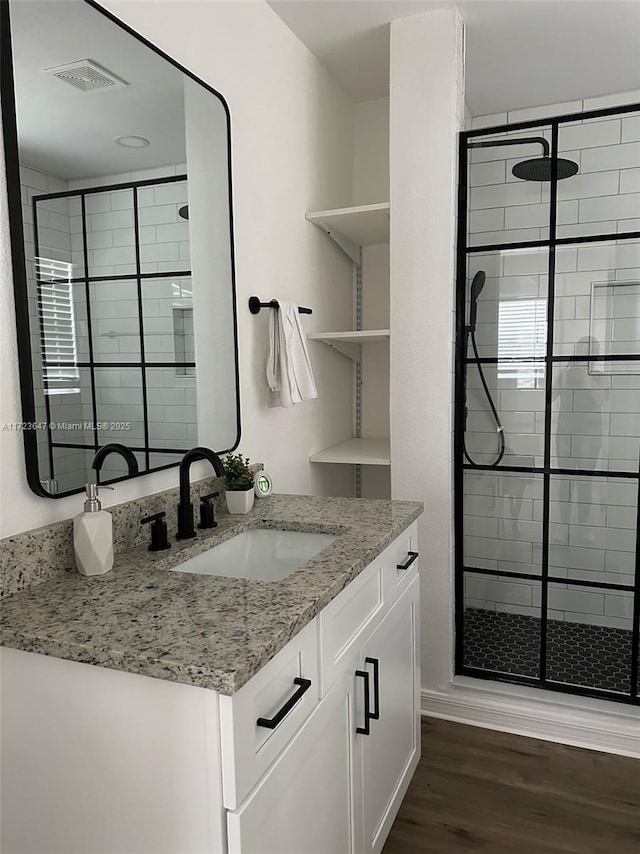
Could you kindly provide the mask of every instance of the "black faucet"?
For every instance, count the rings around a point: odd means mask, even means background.
[[[213,451],[205,447],[196,447],[187,452],[181,460],[179,468],[180,492],[180,501],[177,510],[178,529],[176,539],[181,540],[195,537],[193,504],[191,503],[190,486],[190,469],[192,462],[203,459],[209,460],[217,476],[224,476],[224,468],[220,457]]]
[[[139,472],[137,461],[132,451],[122,444],[112,443],[101,447],[95,455],[92,463],[92,467],[99,474],[106,457],[113,453],[116,453],[123,457],[127,463],[130,476]]]

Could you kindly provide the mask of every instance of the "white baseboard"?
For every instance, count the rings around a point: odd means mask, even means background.
[[[457,676],[447,693],[423,689],[421,693],[421,711],[423,715],[599,751],[640,758],[640,707],[633,707],[575,696],[488,682]]]

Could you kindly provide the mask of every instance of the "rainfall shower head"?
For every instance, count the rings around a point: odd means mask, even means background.
[[[469,148],[484,148],[538,144],[542,147],[543,156],[526,160],[516,164],[511,171],[516,178],[523,180],[541,182],[548,182],[552,181],[553,161],[550,155],[550,147],[548,141],[543,137],[514,137],[509,139],[491,140],[473,140],[468,143]],[[561,180],[577,174],[579,170],[578,164],[568,159],[556,158],[557,168],[557,179]]]
[[[544,156],[539,158],[535,158],[523,161],[514,165],[512,173],[515,177],[523,180],[541,182],[548,182],[552,180],[553,162],[552,158]],[[580,167],[575,162],[567,159],[557,158],[557,179],[560,180],[576,175]]]
[[[484,271],[478,271],[473,278],[470,290],[470,304],[469,325],[470,331],[475,331],[477,311],[477,303],[481,292],[484,287],[486,279],[486,275]]]
[[[178,209],[178,214],[181,218],[185,220],[189,220],[189,212],[188,205],[184,205]]]

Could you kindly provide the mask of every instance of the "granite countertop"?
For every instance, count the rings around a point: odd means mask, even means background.
[[[423,507],[417,502],[277,495],[257,500],[253,511],[245,516],[219,515],[217,529],[198,533],[197,539],[173,544],[170,550],[152,554],[143,546],[118,554],[112,572],[89,579],[73,571],[9,597],[2,606],[1,643],[5,646],[211,689],[231,695],[241,687],[407,527],[421,514]],[[335,541],[283,581],[269,582],[167,571],[173,567],[244,530],[257,527],[335,533]]]

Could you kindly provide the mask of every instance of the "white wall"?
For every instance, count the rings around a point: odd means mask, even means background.
[[[345,205],[351,203],[353,108],[342,90],[264,2],[171,2],[121,0],[106,4],[110,10],[225,95],[231,111],[242,418],[242,451],[257,461],[264,461],[273,476],[277,492],[349,494],[351,474],[346,467],[309,465],[308,455],[343,439],[351,430],[351,365],[336,363],[331,352],[319,342],[311,351],[320,397],[289,410],[268,408],[264,369],[267,341],[267,311],[254,318],[246,308],[249,295],[290,299],[313,308],[315,314],[304,321],[309,332],[342,327],[351,312],[351,263],[318,229],[304,221],[304,211]],[[4,536],[73,515],[81,505],[79,497],[54,501],[36,498],[26,485],[21,434],[0,432],[2,457],[1,532]],[[0,178],[2,202],[1,287],[2,422],[21,421],[10,258],[6,224],[5,180]],[[111,500],[120,502],[176,484],[177,472],[170,471],[120,484]]]
[[[464,119],[462,25],[456,10],[441,10],[391,23],[390,139],[391,217],[391,318],[395,334],[391,341],[391,421],[392,497],[425,501],[425,514],[419,519],[422,589],[422,688],[448,690],[452,675],[453,606],[452,473],[452,396],[455,220],[456,216],[457,136]]]
[[[370,204],[389,201],[389,98],[381,98],[356,104],[354,118],[353,205]]]
[[[353,205],[389,202],[389,98],[382,98],[356,104],[354,118],[353,169]],[[362,380],[361,406],[362,436],[369,438],[388,438],[390,430],[389,415],[389,345],[385,343],[364,345],[361,358]],[[389,244],[362,247],[362,329],[389,329]],[[390,498],[390,468],[380,466],[364,466],[361,470],[361,493],[363,497]]]

